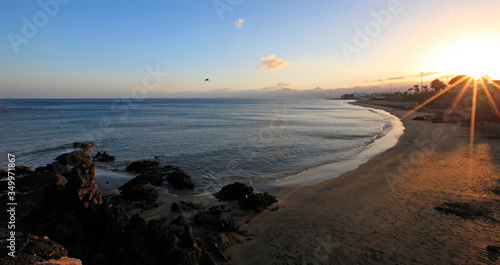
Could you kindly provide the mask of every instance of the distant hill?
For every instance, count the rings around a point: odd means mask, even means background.
[[[205,92],[199,92],[191,91],[159,94],[151,95],[157,97],[184,98],[252,98],[263,99],[270,98],[268,99],[285,98],[338,98],[344,94],[355,93],[368,93],[366,94],[387,92],[387,88],[382,88],[378,86],[355,86],[357,87],[328,89],[324,89],[317,87],[312,89],[302,90],[287,88],[272,89],[268,88],[248,90],[235,90],[227,88]]]

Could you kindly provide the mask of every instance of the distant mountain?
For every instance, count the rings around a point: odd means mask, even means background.
[[[387,92],[387,89],[376,86],[355,86],[357,87],[328,89],[324,89],[317,87],[312,89],[302,90],[298,90],[286,87],[273,89],[274,88],[267,88],[247,90],[236,90],[227,88],[203,92],[188,91],[184,92],[167,93],[159,95],[159,93],[151,96],[178,98],[252,98],[263,99],[267,98],[271,99],[282,98],[338,98],[344,94],[355,93],[368,93],[366,94]]]
[[[312,89],[304,90],[299,90],[288,88],[283,88],[278,90],[260,93],[245,93],[235,97],[246,98],[338,98],[344,94],[353,93],[377,93],[386,92],[384,89],[377,86],[367,86],[365,87],[359,86],[355,87],[347,88],[325,89],[317,87]]]

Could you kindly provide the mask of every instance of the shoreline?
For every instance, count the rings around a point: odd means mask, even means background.
[[[353,157],[334,162],[312,167],[297,174],[289,176],[274,183],[262,185],[264,189],[263,191],[272,192],[278,192],[289,189],[298,187],[314,185],[327,180],[333,179],[340,176],[345,173],[356,169],[378,155],[395,146],[404,132],[405,128],[403,124],[399,118],[387,111],[382,109],[377,109],[384,111],[384,115],[394,118],[389,122],[392,127],[389,132],[385,135],[364,146],[362,150]],[[366,107],[355,102],[346,102],[349,104],[362,107]],[[256,184],[255,187],[259,188],[260,184]],[[370,109],[375,109],[372,107],[367,107]]]
[[[234,158],[223,155],[226,149],[215,148],[208,156],[201,156],[202,159],[196,159],[186,149],[186,155],[179,156],[176,153],[185,151],[172,151],[168,148],[158,147],[160,151],[136,151],[135,148],[147,148],[140,145],[135,147],[116,149],[116,146],[128,145],[102,139],[96,142],[97,146],[89,153],[94,156],[97,151],[107,151],[112,155],[116,155],[116,161],[110,162],[96,162],[97,168],[110,172],[124,172],[124,168],[129,164],[137,160],[158,158],[158,161],[166,165],[174,165],[180,167],[200,183],[199,188],[206,182],[208,187],[214,186],[219,187],[233,182],[236,178],[240,181],[254,183],[272,184],[278,180],[295,175],[324,164],[333,163],[355,157],[364,141],[370,139],[372,135],[379,131],[383,122],[388,120],[384,115],[372,114],[365,111],[367,118],[375,116],[374,121],[381,117],[381,123],[374,122],[370,130],[362,130],[367,133],[355,132],[353,137],[348,139],[356,143],[348,146],[353,148],[338,148],[334,147],[336,139],[329,139],[345,128],[336,125],[337,119],[330,122],[328,127],[315,122],[318,130],[296,125],[294,120],[301,121],[303,115],[309,115],[310,110],[300,110],[300,117],[296,116],[294,112],[280,112],[275,116],[271,110],[283,108],[295,108],[294,101],[285,100],[281,105],[271,105],[268,112],[273,115],[263,116],[265,131],[261,131],[249,139],[243,138],[244,144],[238,145],[231,149],[227,149],[229,154],[240,150],[242,155]],[[15,153],[19,156],[19,163],[34,168],[44,166],[53,162],[53,158],[65,153],[76,150],[70,142],[77,141],[86,141],[81,137],[72,137],[67,141],[44,145],[37,144],[34,148],[27,145]],[[344,123],[344,118],[348,117],[346,130],[350,130],[350,123],[356,123],[356,109],[361,107],[348,105],[342,101],[331,104],[323,99],[307,99],[306,106],[321,105],[319,109],[315,109],[313,113],[328,117],[337,115],[326,110],[331,107],[333,109],[349,109],[344,113],[354,113],[345,117],[340,110],[342,119],[337,122]],[[290,159],[285,147],[276,149],[276,155],[266,149],[274,146],[275,142],[280,144],[286,133],[290,133],[290,144],[298,143],[306,148],[297,148],[297,159]],[[312,130],[301,136],[296,139],[295,130],[303,131]],[[245,153],[246,146],[256,146],[255,152]],[[310,145],[308,141],[314,144],[319,142],[327,144],[334,143],[328,148],[322,148],[326,145]],[[344,138],[349,136],[343,134],[338,140],[343,147]],[[268,158],[278,162],[270,164]],[[217,189],[211,189],[206,192],[215,192]],[[278,120],[284,121],[278,124],[273,123]],[[205,193],[202,189],[196,192]],[[196,151],[201,154],[206,151]],[[280,159],[282,154],[286,159]],[[335,155],[333,151],[341,153]],[[110,140],[115,136],[110,135]],[[258,150],[266,150],[264,153]],[[191,161],[196,162],[192,166]],[[365,126],[360,124],[361,129]]]
[[[20,203],[31,204],[44,198],[34,210],[20,213],[20,219],[29,232],[53,237],[67,248],[72,256],[92,260],[101,258],[88,251],[79,252],[81,247],[88,246],[95,236],[114,230],[116,226],[125,227],[119,234],[126,237],[140,234],[140,241],[146,244],[160,235],[175,235],[183,244],[168,246],[185,251],[180,257],[194,257],[193,262],[214,258],[227,264],[398,264],[404,263],[441,264],[469,263],[478,264],[494,264],[500,257],[500,176],[500,143],[495,139],[476,137],[473,153],[469,149],[469,129],[458,124],[440,123],[412,119],[418,112],[403,121],[405,131],[392,147],[383,151],[375,146],[393,141],[390,136],[395,130],[390,130],[357,156],[364,156],[368,162],[358,165],[360,159],[350,159],[352,170],[335,177],[339,164],[335,163],[317,167],[307,171],[300,178],[311,178],[318,182],[313,185],[275,189],[272,195],[265,193],[255,193],[253,187],[237,183],[225,186],[227,199],[210,194],[170,193],[164,181],[168,181],[172,172],[151,162],[134,166],[136,173],[124,175],[118,172],[97,170],[102,175],[96,178],[96,167],[87,150],[74,151],[56,158],[56,162],[33,171],[20,167],[20,188],[34,191],[29,194],[20,193]],[[67,226],[76,231],[86,225],[76,220],[91,220],[98,221],[88,233],[81,234],[79,243],[69,242],[67,237],[53,232],[56,226]],[[389,112],[396,117],[403,117],[408,110],[357,103],[352,103]],[[127,191],[116,197],[107,197],[100,193],[117,193],[116,187],[133,178],[135,182],[127,186]],[[117,240],[107,240],[114,254],[119,253],[121,248],[136,248],[123,239],[119,248],[115,246]],[[243,200],[234,201],[231,196],[241,196],[243,187],[248,194]],[[71,216],[78,219],[50,218],[45,218],[52,215]],[[55,200],[45,196],[52,190]],[[142,251],[148,252],[151,248],[145,247]],[[213,246],[206,242],[219,242]],[[71,161],[81,161],[77,166]],[[158,186],[158,175],[162,183]]]
[[[491,245],[500,246],[499,206],[500,196],[491,191],[500,180],[500,143],[492,139],[477,136],[473,157],[470,156],[468,129],[456,124],[434,123],[410,119],[423,113],[418,111],[403,121],[406,130],[395,146],[375,156],[362,165],[335,178],[311,186],[288,189],[280,194],[279,211],[268,212],[253,220],[243,228],[247,233],[255,235],[255,239],[232,247],[227,253],[233,259],[229,264],[304,264],[308,262],[312,264],[395,264],[399,263],[446,264],[466,263],[494,264],[499,258],[486,249]],[[465,218],[452,214],[446,214],[435,209],[447,203],[485,207],[492,212],[492,216],[476,216]],[[398,117],[405,116],[406,110],[384,106],[354,103],[363,106],[385,110]]]
[[[378,139],[376,139],[353,157],[336,162],[313,167],[297,174],[292,175],[274,182],[250,183],[257,192],[268,192],[274,195],[279,199],[284,196],[286,191],[292,188],[302,187],[317,184],[323,181],[335,178],[347,172],[354,170],[377,155],[396,145],[404,130],[403,126],[400,119],[388,112],[384,111],[383,115],[387,115],[391,119],[389,122],[392,127],[387,133]],[[141,212],[141,217],[148,221],[161,218],[174,218],[177,214],[169,210],[171,205],[180,201],[192,203],[200,203],[208,207],[213,206],[217,204],[217,200],[211,192],[197,193],[186,193],[168,189],[164,187],[157,187],[157,191],[160,196],[158,200],[159,207]],[[98,190],[105,195],[115,195],[119,194],[118,187],[135,177],[135,174],[128,173],[124,171],[118,171],[108,170],[102,167],[97,166],[95,179],[98,186]],[[240,211],[233,212],[238,220],[252,217]]]
[[[388,122],[392,127],[379,138],[374,138],[371,143],[365,145],[358,151],[352,155],[333,162],[312,166],[299,172],[288,174],[283,178],[279,178],[274,181],[269,181],[250,183],[257,191],[262,192],[279,193],[280,191],[292,188],[317,184],[323,181],[337,177],[360,166],[379,154],[396,145],[405,128],[399,118],[386,111],[378,109],[384,111],[383,115],[392,118]],[[107,195],[118,192],[117,188],[133,177],[131,174],[121,170],[117,171],[113,169],[110,169],[98,164],[96,174],[96,182],[98,182],[99,189],[103,194]],[[186,198],[190,196],[198,197],[205,195],[210,196],[211,192],[207,191],[201,193],[185,194],[178,194],[165,191],[163,195],[176,197],[179,196]],[[352,102],[345,102],[348,104],[363,107]],[[219,188],[232,182],[221,184]],[[360,108],[360,110],[366,110],[366,108]],[[381,128],[381,132],[386,129]],[[123,178],[119,179],[120,175]]]

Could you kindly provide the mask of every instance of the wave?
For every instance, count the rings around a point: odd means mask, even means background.
[[[66,144],[57,146],[49,147],[42,148],[28,151],[23,152],[22,155],[34,155],[42,153],[57,151],[61,150],[74,149],[72,142],[71,144]]]
[[[322,136],[322,138],[330,140],[347,140],[355,138],[367,138],[372,136],[370,135],[365,135],[367,134],[359,135],[337,134],[335,135],[326,135]]]
[[[362,145],[361,150],[362,150],[367,146],[371,144],[377,140],[378,139],[382,137],[391,129],[392,129],[392,125],[391,122],[388,122],[381,128],[379,132],[374,135],[370,140],[364,141],[366,142]]]

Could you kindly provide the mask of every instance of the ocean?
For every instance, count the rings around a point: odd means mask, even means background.
[[[199,188],[195,192],[210,191],[225,184],[240,181],[251,183],[273,183],[315,167],[354,159],[367,148],[388,134],[399,120],[387,112],[350,105],[346,101],[318,99],[153,99],[138,100],[116,99],[0,99],[0,133],[2,140],[0,147],[1,167],[7,167],[7,153],[15,154],[18,165],[26,165],[34,168],[50,163],[60,154],[74,150],[72,143],[92,141],[98,146],[91,151],[91,156],[100,151],[107,151],[116,157],[116,161],[111,163],[96,163],[100,169],[122,171],[130,162],[142,159],[157,159],[161,164],[178,166],[191,175]]]

